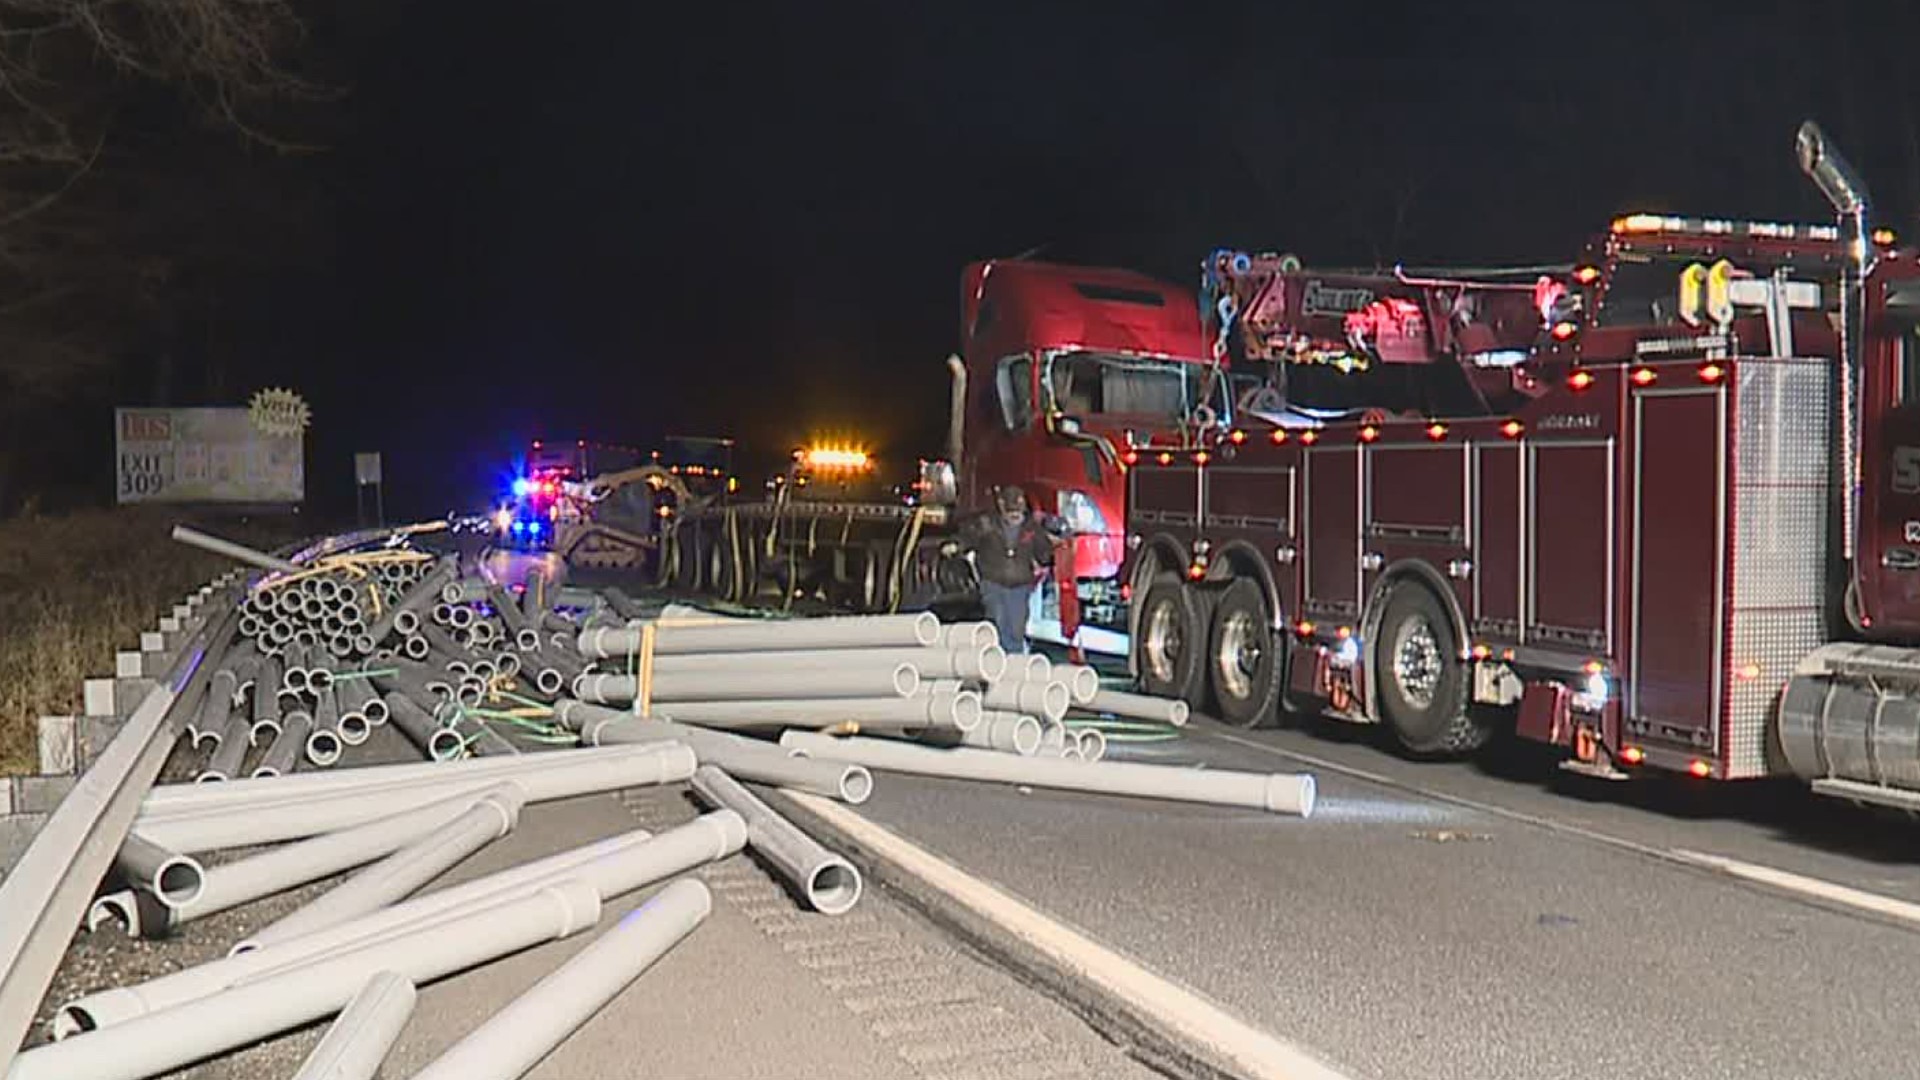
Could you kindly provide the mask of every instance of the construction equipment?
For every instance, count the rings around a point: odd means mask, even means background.
[[[1291,707],[1389,727],[1402,745],[1421,754],[1466,752],[1506,722],[1523,738],[1567,748],[1566,768],[1612,778],[1644,766],[1718,780],[1794,774],[1829,794],[1920,809],[1920,554],[1920,371],[1913,361],[1920,310],[1920,267],[1869,222],[1865,187],[1811,123],[1800,130],[1800,162],[1838,211],[1838,227],[1637,214],[1620,218],[1572,264],[1507,275],[1317,274],[1280,259],[1217,253],[1204,268],[1214,340],[1246,368],[1270,362],[1283,373],[1250,391],[1246,420],[1190,453],[1142,455],[1131,477],[1128,580],[1134,596],[1132,662],[1144,686],[1250,725],[1274,722]]]

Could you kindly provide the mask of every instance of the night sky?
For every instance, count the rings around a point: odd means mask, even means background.
[[[480,497],[526,438],[579,436],[645,445],[664,432],[724,434],[773,454],[818,431],[854,432],[899,459],[937,450],[963,262],[1039,249],[1046,258],[1114,262],[1187,283],[1214,245],[1298,251],[1309,264],[1569,262],[1585,237],[1628,208],[1823,221],[1827,210],[1792,162],[1792,133],[1802,117],[1818,117],[1874,185],[1883,221],[1911,233],[1920,199],[1920,119],[1911,67],[1920,24],[1911,4],[1395,4],[778,5],[528,5],[379,4],[327,37],[347,86],[333,149],[312,161],[329,196],[332,239],[259,313],[279,342],[260,359],[260,380],[296,381],[316,407],[307,489],[322,505],[350,495],[350,452],[382,449],[395,508],[417,513]]]

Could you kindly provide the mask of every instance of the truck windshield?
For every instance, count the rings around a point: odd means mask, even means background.
[[[1206,366],[1201,364],[1137,358],[1086,352],[1058,353],[1049,359],[1046,380],[1053,407],[1070,417],[1113,416],[1147,418],[1174,425],[1191,414],[1205,385]],[[1219,414],[1225,395],[1216,388],[1207,403]]]

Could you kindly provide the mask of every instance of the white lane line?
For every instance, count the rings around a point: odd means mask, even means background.
[[[1920,925],[1920,904],[1758,864],[1750,863],[1724,856],[1682,849],[1673,849],[1668,853],[1679,861],[1764,885],[1883,916],[1911,924]]]
[[[1589,840],[1678,865],[1718,872],[1793,894],[1920,926],[1920,904],[1815,878],[1715,854],[1650,845],[1586,827],[1422,787],[1381,774],[1315,756],[1265,744],[1225,732],[1213,731],[1211,737],[1434,801],[1446,803]]]
[[[990,883],[972,875],[837,802],[809,794],[787,791],[781,793],[848,834],[854,841],[1033,947],[1058,965],[1133,1006],[1160,1027],[1206,1049],[1244,1075],[1259,1080],[1347,1080],[1342,1075],[1297,1046],[1234,1017],[1214,1003],[1155,974],[1084,935],[1061,924]]]

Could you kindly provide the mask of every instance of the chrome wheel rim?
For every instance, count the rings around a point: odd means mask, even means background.
[[[1162,684],[1172,684],[1177,660],[1183,646],[1181,629],[1172,604],[1162,603],[1149,610],[1143,634],[1143,653],[1149,673]]]
[[[1236,699],[1244,699],[1251,695],[1255,677],[1264,656],[1264,646],[1253,617],[1244,611],[1234,611],[1223,621],[1215,657],[1215,663],[1218,688],[1227,696]]]
[[[1393,671],[1396,684],[1402,696],[1416,709],[1425,709],[1435,701],[1443,665],[1443,660],[1437,637],[1432,626],[1424,617],[1416,615],[1401,624],[1393,652]]]

